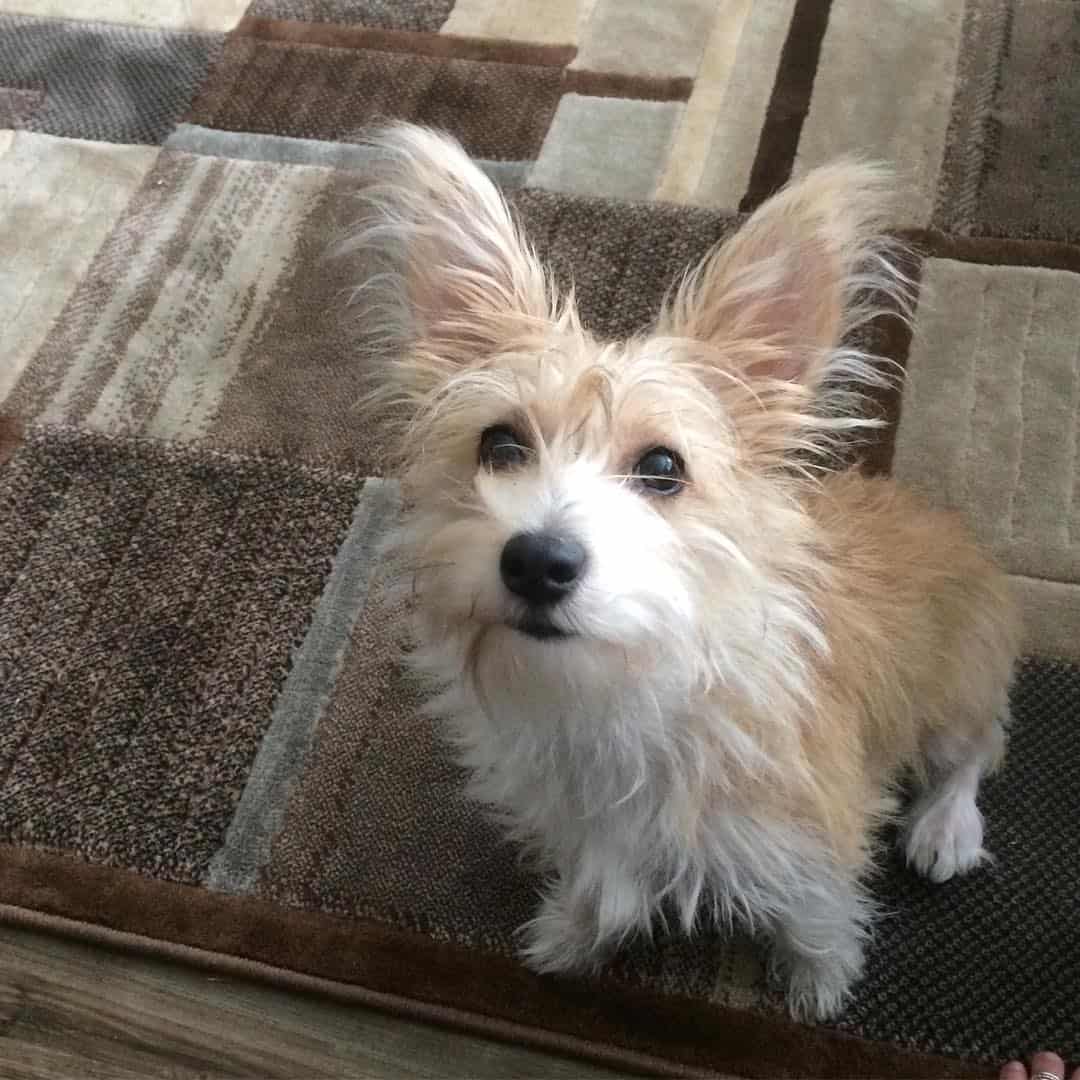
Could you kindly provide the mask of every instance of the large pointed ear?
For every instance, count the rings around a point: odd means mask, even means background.
[[[716,358],[730,374],[751,383],[768,382],[813,391],[844,358],[837,348],[854,327],[881,312],[882,305],[905,311],[905,280],[887,258],[888,245],[881,237],[890,202],[888,173],[879,166],[844,161],[812,171],[765,202],[731,238],[712,251],[688,276],[662,312],[659,329],[663,333],[694,339],[713,347]]]
[[[411,354],[407,365],[397,372],[421,384],[407,388],[417,393],[463,366],[474,364],[509,339],[514,329],[549,318],[551,294],[542,268],[522,236],[496,186],[452,138],[415,125],[395,123],[368,139],[373,158],[370,183],[365,189],[365,222],[345,247],[383,258],[357,292],[366,316],[394,350]]]

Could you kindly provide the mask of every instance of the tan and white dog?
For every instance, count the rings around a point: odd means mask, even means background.
[[[969,870],[986,857],[976,795],[981,776],[1001,760],[1020,627],[1005,578],[954,517],[930,510],[889,480],[814,467],[844,433],[862,426],[850,387],[883,378],[873,358],[843,346],[853,328],[879,313],[882,294],[903,315],[906,289],[880,236],[887,182],[880,169],[850,162],[818,169],[772,198],[679,284],[650,331],[623,342],[599,341],[581,325],[572,296],[561,296],[514,223],[502,196],[455,142],[430,131],[399,124],[374,138],[380,176],[369,193],[374,215],[354,242],[389,257],[378,309],[385,338],[373,407],[398,419],[393,436],[408,506],[397,547],[416,597],[414,666],[439,687],[430,707],[443,718],[472,776],[471,794],[495,810],[511,835],[538,851],[549,877],[538,913],[523,929],[523,956],[538,971],[578,970],[599,964],[609,950],[673,912],[687,934],[708,920],[768,932],[794,1015],[816,1019],[837,1013],[860,971],[874,907],[863,885],[880,825],[898,813],[895,783],[910,774],[921,788],[903,831],[908,861],[936,882]]]

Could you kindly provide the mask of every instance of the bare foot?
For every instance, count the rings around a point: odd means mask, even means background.
[[[1002,1066],[999,1075],[999,1080],[1065,1080],[1065,1065],[1060,1056],[1052,1052],[1040,1051],[1032,1057],[1030,1073],[1021,1061],[1011,1061]],[[1072,1072],[1070,1080],[1080,1080],[1080,1067]]]

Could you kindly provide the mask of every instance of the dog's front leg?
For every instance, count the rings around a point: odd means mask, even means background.
[[[863,969],[865,944],[871,904],[856,878],[839,873],[834,868],[816,877],[808,874],[805,888],[782,904],[775,925],[776,936],[772,962],[773,973],[785,981],[789,1011],[798,1020],[820,1020],[832,1017],[841,1011]]]
[[[598,967],[612,951],[636,931],[649,929],[651,918],[649,894],[626,868],[610,858],[583,858],[550,880],[536,916],[520,929],[524,940],[521,954],[530,968],[543,972],[561,972],[586,971]]]

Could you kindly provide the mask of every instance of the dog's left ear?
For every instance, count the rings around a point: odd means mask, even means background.
[[[903,309],[903,280],[885,261],[880,236],[889,203],[889,177],[880,166],[842,161],[813,171],[766,201],[730,239],[712,251],[686,279],[660,315],[659,332],[704,342],[726,373],[750,383],[788,384],[790,389],[815,390],[828,374],[841,340],[858,323],[880,310],[882,289]],[[864,297],[876,290],[878,306],[870,312]]]

